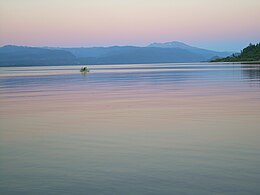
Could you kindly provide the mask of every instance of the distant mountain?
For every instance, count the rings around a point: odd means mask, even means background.
[[[219,52],[202,49],[190,46],[180,42],[171,42],[167,43],[154,43],[146,47],[123,46],[101,47],[83,48],[85,47],[75,48],[39,48],[35,47],[9,46],[0,47],[0,66],[44,65],[61,65],[84,64],[123,64],[154,63],[195,62],[208,61],[213,58],[225,57],[231,54],[226,52]]]
[[[184,43],[176,41],[171,41],[173,42],[158,43],[153,43],[147,46],[148,47],[153,47],[168,48],[180,48],[185,49],[194,48],[196,47],[192,47]]]
[[[232,54],[232,52],[219,52],[211,50],[204,49],[191,46],[188,45],[184,43],[176,41],[172,41],[174,42],[158,43],[153,43],[147,46],[148,47],[166,48],[179,48],[184,49],[190,52],[198,54],[202,56],[203,56],[204,60],[209,60],[213,58],[220,57],[224,57],[228,56]]]
[[[88,62],[96,64],[119,63],[147,63],[180,62],[193,62],[208,61],[214,58],[224,57],[228,56],[232,54],[232,52],[220,52],[193,47],[181,42],[173,41],[174,42],[160,43],[155,43],[151,44],[146,47],[120,46],[106,47],[80,48],[62,48],[65,50],[70,52],[74,55],[79,58],[80,63]]]
[[[160,48],[138,47],[127,46],[123,47],[119,47],[99,48],[95,48],[95,56],[91,57],[87,53],[86,57],[78,57],[79,62],[85,64],[83,63],[100,64],[126,64],[149,63],[160,63],[183,62],[197,62],[205,59],[201,56],[183,49],[175,48]],[[75,56],[75,51],[74,54]]]
[[[40,65],[65,65],[77,63],[77,59],[74,55],[67,51],[61,50],[53,50],[41,48],[17,46],[8,45],[6,46],[0,47],[0,66],[22,66],[27,65],[25,66]]]

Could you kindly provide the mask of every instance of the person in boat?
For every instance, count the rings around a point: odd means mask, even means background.
[[[81,67],[81,71],[86,71],[86,67]]]
[[[86,67],[81,67],[80,71],[83,72],[89,72],[89,69]]]

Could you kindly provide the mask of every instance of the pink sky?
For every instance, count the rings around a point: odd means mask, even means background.
[[[152,42],[182,41],[192,45],[219,50],[238,50],[245,46],[250,42],[260,42],[260,27],[259,23],[260,15],[260,0],[0,0],[0,45],[13,44],[19,45],[42,46],[62,46],[73,47],[82,46],[86,47],[91,46],[128,45],[146,45]]]

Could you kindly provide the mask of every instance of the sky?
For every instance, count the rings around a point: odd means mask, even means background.
[[[70,47],[86,47],[99,46],[128,45],[145,46],[153,42],[158,42],[181,41],[191,45],[221,51],[239,51],[250,43],[255,43],[260,42],[260,0],[0,0],[0,45],[16,45],[39,46]]]

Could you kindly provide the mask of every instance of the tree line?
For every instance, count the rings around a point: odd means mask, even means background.
[[[212,62],[234,62],[251,61],[260,61],[260,43],[254,44],[250,43],[246,48],[242,49],[240,53],[238,54],[232,54],[232,55],[225,58],[218,58],[211,61]]]

